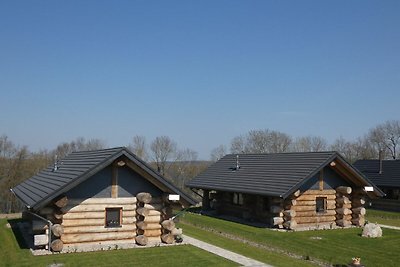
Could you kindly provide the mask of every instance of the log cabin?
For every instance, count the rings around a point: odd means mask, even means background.
[[[26,207],[23,217],[29,219],[32,226],[34,248],[48,249],[58,253],[64,249],[88,244],[105,245],[114,245],[123,243],[145,245],[149,243],[173,243],[175,239],[174,233],[178,232],[171,217],[172,208],[181,208],[193,205],[195,201],[164,178],[126,148],[121,147],[92,151],[73,152],[37,174],[11,189],[14,194]]]
[[[385,194],[350,164],[338,152],[306,152],[302,153],[252,154],[227,155],[212,165],[205,171],[186,184],[190,188],[196,192],[202,193],[202,211],[211,211],[217,214],[234,216],[247,220],[261,222],[277,228],[296,230],[321,229],[364,225],[365,205],[365,197],[377,198]]]
[[[359,160],[354,163],[354,166],[383,191],[387,195],[383,198],[379,199],[372,199],[369,204],[371,208],[384,210],[391,211],[400,211],[400,160],[387,160],[380,159],[376,160]]]

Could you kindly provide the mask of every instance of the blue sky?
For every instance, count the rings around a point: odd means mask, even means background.
[[[233,137],[253,129],[272,129],[282,131],[294,136],[319,135],[331,141],[340,136],[351,139],[364,134],[372,127],[387,120],[400,119],[400,1],[228,1],[0,1],[0,134],[6,134],[18,145],[28,145],[30,149],[53,148],[59,143],[80,137],[104,139],[109,146],[127,145],[134,135],[144,135],[149,140],[161,135],[169,135],[183,148],[188,147],[198,152],[200,158],[208,159],[211,149],[221,144],[228,144]]]

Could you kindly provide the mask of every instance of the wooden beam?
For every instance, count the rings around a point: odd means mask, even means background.
[[[323,191],[322,190],[324,189],[323,174],[323,169],[320,170],[319,183],[319,190]]]
[[[118,196],[118,163],[112,165],[112,179],[111,186],[112,184],[111,193],[111,197],[113,198],[117,198]]]

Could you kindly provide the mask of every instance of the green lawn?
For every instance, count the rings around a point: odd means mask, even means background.
[[[379,210],[367,209],[366,215],[366,219],[370,222],[377,223],[394,226],[400,227],[400,212],[393,212],[383,211]]]
[[[133,249],[105,251],[82,253],[61,254],[44,256],[33,256],[28,249],[21,249],[17,241],[20,237],[19,235],[15,236],[12,230],[6,227],[7,220],[1,218],[0,223],[0,266],[46,266],[53,263],[62,263],[66,266],[161,266],[237,266],[237,264],[202,250],[189,245],[185,245],[166,247],[160,247],[141,249]]]
[[[331,264],[342,265],[350,263],[352,257],[361,257],[362,263],[368,266],[399,266],[398,259],[400,252],[400,231],[387,229],[383,229],[383,237],[378,239],[370,239],[361,237],[361,228],[296,232],[281,232],[249,226],[201,215],[186,213],[180,221],[185,233],[214,244],[233,250],[237,249],[232,240],[226,237],[224,240],[214,238],[204,234],[204,229],[216,236],[220,233],[233,237],[253,242],[260,245],[273,247],[300,255],[306,258],[315,258]],[[242,243],[242,246],[249,247],[241,250],[243,254],[256,259],[279,266],[290,266],[289,263],[276,264],[280,258],[276,258],[265,249],[255,252],[255,247]],[[302,261],[292,266],[298,266],[308,262]],[[259,254],[266,253],[266,256]],[[203,229],[200,231],[195,228]]]

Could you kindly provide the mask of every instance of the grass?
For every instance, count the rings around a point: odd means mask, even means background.
[[[237,266],[237,264],[197,248],[189,245],[185,245],[165,247],[158,247],[142,249],[132,249],[104,251],[81,253],[61,254],[42,256],[33,256],[28,249],[21,248],[18,241],[22,238],[18,233],[14,234],[12,230],[6,227],[7,219],[0,219],[0,266],[27,266],[31,267],[38,266],[47,266],[54,263],[61,263],[65,266],[160,266]]]
[[[370,222],[400,227],[400,212],[393,212],[377,210],[372,209],[368,209],[366,213],[366,219]]]
[[[400,231],[388,229],[383,229],[383,237],[377,239],[361,238],[361,228],[296,232],[280,232],[267,229],[259,228],[236,223],[201,215],[188,213],[180,220],[185,233],[214,244],[213,237],[205,235],[204,240],[202,236],[205,230],[214,236],[220,233],[256,243],[263,246],[268,246],[280,249],[300,255],[304,258],[315,258],[334,265],[344,265],[349,263],[352,257],[361,257],[362,263],[368,266],[399,266],[398,259],[398,255],[400,255]],[[218,239],[215,244],[225,248],[235,250],[231,239],[225,237],[225,240]],[[261,260],[261,255],[257,256],[247,252],[243,248],[242,253],[247,256],[272,264],[273,261],[279,261],[279,259],[267,258]],[[256,254],[267,253],[266,249],[263,249],[264,252],[254,253]],[[202,229],[197,231],[196,227]],[[285,263],[281,266],[286,266]]]

